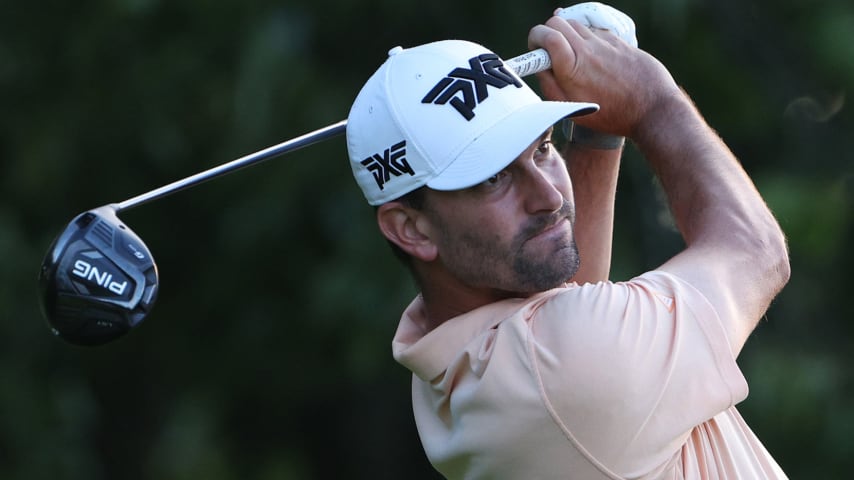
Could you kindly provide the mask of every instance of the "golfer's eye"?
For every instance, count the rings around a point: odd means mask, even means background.
[[[490,177],[477,186],[480,190],[487,190],[494,189],[500,186],[508,177],[508,172],[505,170],[503,170]]]
[[[541,143],[538,147],[536,151],[539,154],[548,154],[550,150],[552,145],[552,141],[549,139]]]

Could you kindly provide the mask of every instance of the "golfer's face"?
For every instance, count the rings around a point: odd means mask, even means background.
[[[549,129],[505,169],[479,185],[464,190],[449,192],[429,191],[426,212],[435,227],[435,241],[438,246],[439,259],[450,272],[464,283],[475,288],[486,288],[515,293],[531,293],[555,287],[569,280],[578,269],[578,255],[572,228],[575,216],[571,184],[565,163],[551,143]]]

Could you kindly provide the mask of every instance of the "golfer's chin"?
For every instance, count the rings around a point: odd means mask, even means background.
[[[534,256],[522,256],[514,264],[514,268],[517,278],[517,288],[519,293],[528,295],[544,291],[561,286],[570,280],[577,273],[579,266],[579,259],[576,244],[571,241],[562,245],[555,249],[551,249]]]
[[[562,222],[556,226],[528,239],[523,246],[521,253],[521,258],[526,258],[527,263],[539,265],[543,268],[559,268],[563,265],[573,276],[578,267],[578,251],[572,230],[568,222]]]

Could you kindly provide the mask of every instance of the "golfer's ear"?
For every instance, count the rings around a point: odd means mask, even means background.
[[[423,261],[431,261],[435,259],[437,254],[437,249],[430,236],[430,223],[422,213],[399,202],[392,201],[379,206],[377,212],[377,221],[380,230],[385,237],[408,254]]]

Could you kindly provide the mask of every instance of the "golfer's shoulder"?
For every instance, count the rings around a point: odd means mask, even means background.
[[[685,281],[675,275],[659,270],[650,271],[626,281],[589,283],[582,285],[571,284],[564,288],[556,289],[538,303],[531,318],[546,323],[557,320],[559,327],[577,320],[588,324],[589,320],[605,321],[616,318],[624,320],[639,316],[661,315],[667,317],[673,315],[677,305],[696,311],[702,311],[712,308],[707,299],[697,290]]]
[[[624,282],[603,282],[567,288],[552,295],[538,307],[528,319],[527,344],[541,375],[568,376],[597,384],[596,372],[620,370],[639,378],[650,372],[665,371],[664,367],[692,350],[697,349],[692,355],[698,355],[703,348],[711,359],[728,357],[728,344],[716,313],[707,300],[685,281],[665,272],[653,271]],[[548,373],[539,359],[548,359],[561,369]],[[682,345],[683,349],[676,351],[673,345]]]

